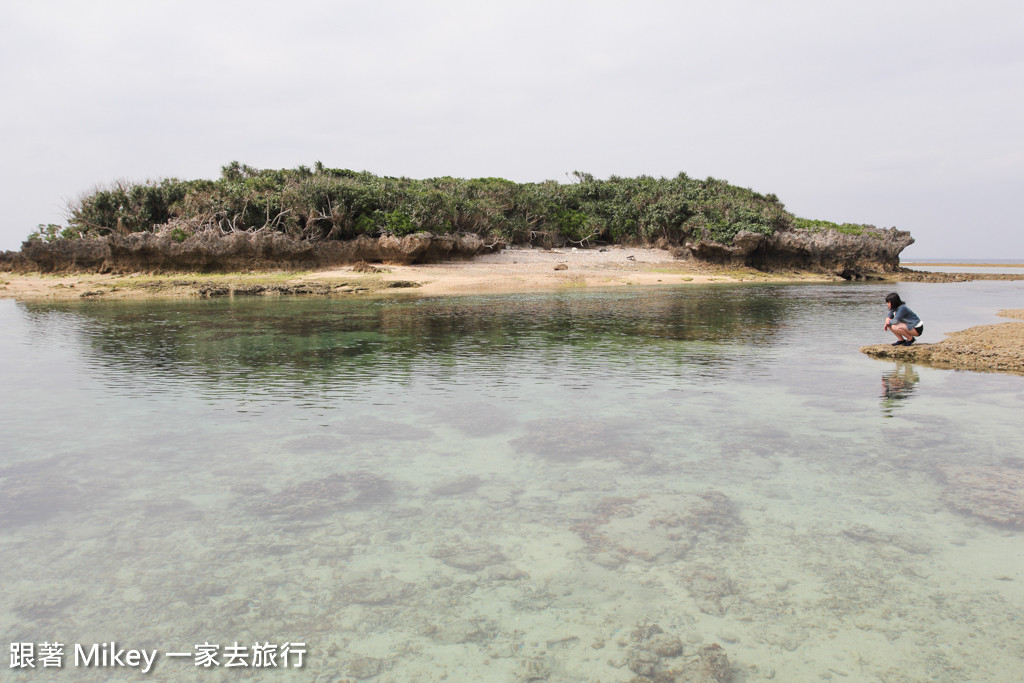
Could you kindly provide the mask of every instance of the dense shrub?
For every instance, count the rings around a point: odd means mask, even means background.
[[[848,223],[838,224],[828,221],[799,218],[795,218],[794,223],[795,227],[812,232],[819,232],[827,230],[834,230],[841,233],[853,235],[860,235],[864,233],[865,228],[870,226]]]
[[[273,231],[312,240],[349,239],[362,235],[392,234],[398,236],[424,231],[435,233],[470,233],[510,243],[554,239],[578,243],[667,241],[671,243],[710,241],[728,243],[742,230],[768,235],[785,228],[854,230],[861,227],[794,218],[774,194],[764,195],[712,178],[697,181],[682,173],[670,179],[649,177],[596,179],[588,173],[574,172],[571,183],[516,183],[499,178],[466,179],[443,177],[419,180],[378,176],[365,172],[327,168],[317,161],[312,169],[303,166],[290,170],[260,170],[235,161],[223,167],[217,180],[122,182],[92,192],[69,206],[69,225],[36,230],[35,239],[51,239],[55,236],[93,236],[173,228],[175,240],[198,231]]]

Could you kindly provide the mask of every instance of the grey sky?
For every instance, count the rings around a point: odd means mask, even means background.
[[[314,164],[406,176],[499,176],[518,181],[565,180],[574,169],[606,176],[712,176],[779,197],[796,215],[909,229],[918,241],[903,257],[1024,258],[1024,225],[1018,208],[1024,173],[1024,5],[1018,0],[879,2],[485,2],[216,2],[64,2],[12,0],[0,7],[0,66],[3,218],[0,222],[0,249],[16,249],[37,223],[64,222],[64,203],[101,184],[120,179],[217,177],[221,166],[233,160],[266,169]]]

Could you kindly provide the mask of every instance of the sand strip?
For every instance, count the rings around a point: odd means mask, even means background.
[[[577,249],[510,248],[469,260],[420,265],[378,265],[364,272],[349,266],[317,272],[295,273],[132,275],[77,274],[60,276],[3,274],[0,278],[0,297],[26,300],[96,298],[162,298],[224,295],[229,292],[268,294],[361,294],[378,292],[441,295],[543,291],[582,287],[644,286],[763,281],[782,282],[792,281],[827,282],[839,279],[821,274],[795,273],[765,273],[749,268],[715,268],[690,260],[679,260],[663,249],[616,247]]]

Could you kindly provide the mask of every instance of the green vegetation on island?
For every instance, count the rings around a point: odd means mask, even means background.
[[[318,162],[311,168],[261,170],[232,161],[216,180],[165,180],[115,183],[89,193],[68,205],[68,225],[40,225],[29,239],[50,241],[142,232],[160,233],[182,243],[193,234],[214,231],[221,233],[270,231],[305,240],[347,240],[362,236],[393,235],[399,237],[419,232],[475,234],[487,240],[514,243],[535,242],[540,236],[585,245],[596,243],[730,243],[741,230],[768,236],[782,229],[801,229],[815,232],[830,228],[859,235],[866,226],[799,219],[788,211],[774,194],[762,194],[712,178],[698,180],[681,173],[673,178],[641,177],[597,179],[588,173],[574,172],[572,182],[517,183],[499,178],[462,179],[450,177],[422,179],[384,177],[365,172],[327,168]]]

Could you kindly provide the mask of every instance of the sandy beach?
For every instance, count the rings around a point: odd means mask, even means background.
[[[616,247],[576,249],[509,248],[469,260],[419,265],[374,265],[362,268],[348,266],[315,272],[232,274],[174,274],[170,275],[124,274],[23,275],[7,273],[0,276],[0,297],[22,299],[141,298],[246,294],[360,294],[390,290],[427,295],[447,295],[555,290],[562,288],[673,285],[692,283],[763,281],[830,281],[838,278],[806,273],[764,273],[750,268],[714,268],[689,260],[678,259],[665,249]]]

